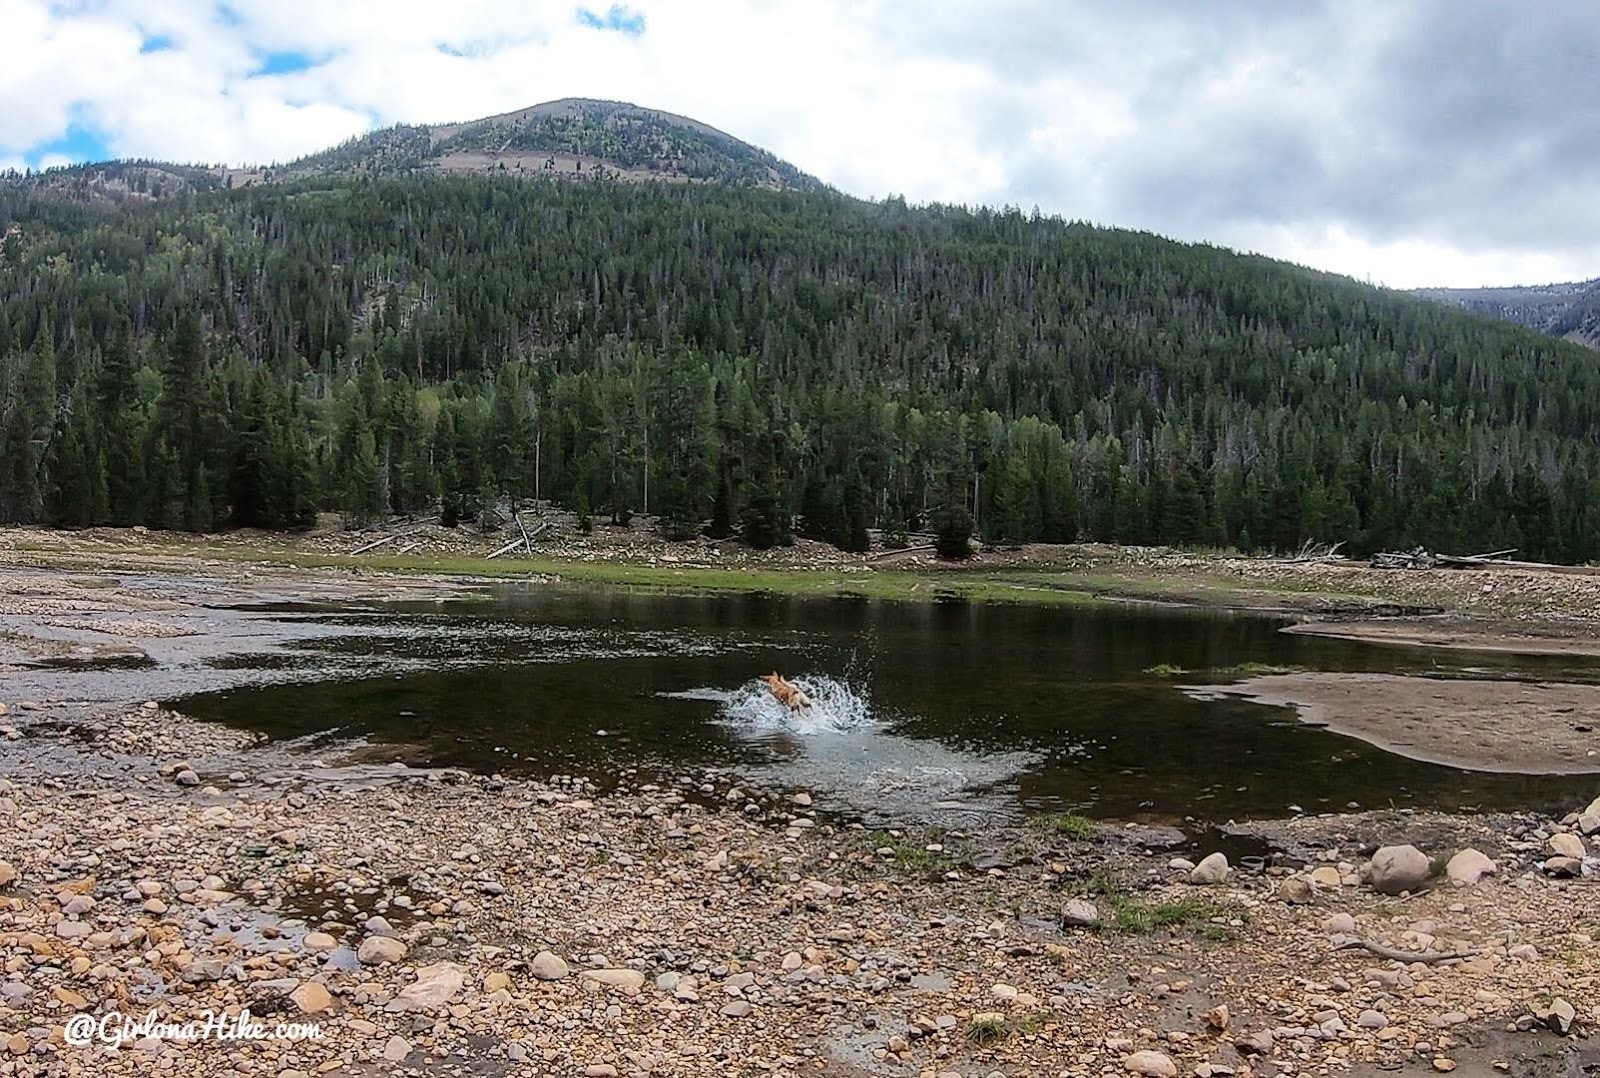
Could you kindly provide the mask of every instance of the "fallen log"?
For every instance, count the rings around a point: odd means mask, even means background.
[[[399,538],[408,533],[400,532],[396,532],[366,544],[350,552],[351,557],[352,556],[369,551],[394,540]]]
[[[1405,963],[1417,963],[1430,964],[1473,957],[1481,953],[1478,949],[1451,952],[1431,951],[1412,952],[1390,947],[1362,939],[1352,939],[1336,945],[1333,950],[1362,949],[1380,957]]]
[[[1455,556],[1451,555],[1437,555],[1434,560],[1438,566],[1444,568],[1481,568],[1505,564],[1502,560],[1505,556],[1516,552],[1516,548],[1481,554]]]
[[[873,561],[898,555],[921,552],[931,552],[937,549],[933,543],[925,545],[911,546],[882,551],[870,555],[864,560]]]
[[[520,536],[509,543],[497,549],[486,556],[486,560],[492,560],[508,552],[525,543],[526,536]]]

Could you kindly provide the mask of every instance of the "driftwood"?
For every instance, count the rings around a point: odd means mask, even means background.
[[[932,543],[927,545],[909,546],[882,551],[870,555],[864,560],[873,561],[898,555],[920,552],[930,552],[936,550],[936,546]]]
[[[523,528],[519,518],[517,522],[521,535],[504,546],[487,555],[485,560],[491,560],[504,554],[520,546],[524,547],[526,553],[532,554],[531,540],[551,526],[551,522],[547,522],[536,527],[531,533]]]
[[[1306,540],[1299,552],[1289,560],[1295,563],[1330,561],[1338,557],[1338,551],[1344,545],[1343,541],[1327,545],[1318,544],[1312,540]]]
[[[1417,963],[1430,964],[1473,957],[1481,953],[1478,949],[1449,952],[1432,951],[1412,952],[1386,946],[1362,939],[1351,939],[1335,946],[1333,950],[1356,949],[1363,949],[1382,958],[1408,963]]]
[[[526,536],[524,535],[513,540],[509,543],[497,549],[486,556],[486,560],[491,560],[500,556],[516,548],[525,544]]]
[[[397,555],[404,555],[416,549],[421,545],[420,541],[416,541],[408,544],[397,551]]]
[[[1435,554],[1420,546],[1410,551],[1402,552],[1379,552],[1373,555],[1370,566],[1381,569],[1471,569],[1491,567],[1511,567],[1546,568],[1538,563],[1514,563],[1504,560],[1506,556],[1516,552],[1516,548],[1466,555],[1451,555]]]
[[[365,544],[350,552],[351,556],[363,553],[402,537],[406,533],[402,532],[397,532],[382,537],[369,543]]]
[[[1374,554],[1370,563],[1372,568],[1383,569],[1431,569],[1434,564],[1434,556],[1421,546],[1410,551],[1402,552],[1379,552]]]
[[[1434,560],[1438,566],[1445,568],[1479,568],[1494,564],[1501,564],[1501,559],[1508,555],[1516,552],[1516,548],[1508,549],[1481,554],[1454,556],[1448,555],[1437,555]]]

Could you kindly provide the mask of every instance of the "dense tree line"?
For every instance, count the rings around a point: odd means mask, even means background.
[[[0,187],[0,520],[71,525],[142,523],[162,528],[297,527],[327,509],[361,519],[402,512],[468,522],[493,498],[542,496],[591,515],[658,514],[673,535],[740,533],[762,545],[803,533],[860,550],[871,527],[904,533],[961,513],[989,540],[1154,542],[1284,550],[1312,537],[1351,547],[1519,548],[1534,556],[1576,561],[1600,557],[1600,370],[1593,352],[1378,289],[1256,257],[1015,212],[862,203],[836,195],[666,185],[392,177],[195,193],[147,204],[85,204],[21,183]]]

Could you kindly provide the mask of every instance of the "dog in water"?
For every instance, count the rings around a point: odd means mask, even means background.
[[[791,712],[813,706],[813,702],[803,690],[774,671],[761,679],[767,686],[772,695]]]

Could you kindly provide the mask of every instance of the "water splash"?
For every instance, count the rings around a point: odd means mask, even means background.
[[[877,728],[880,724],[873,714],[870,700],[865,691],[854,687],[846,681],[823,675],[809,675],[790,679],[813,701],[810,707],[791,710],[779,702],[759,679],[753,679],[733,690],[706,688],[660,694],[669,698],[706,701],[718,704],[722,719],[754,732],[769,731],[813,735]]]

